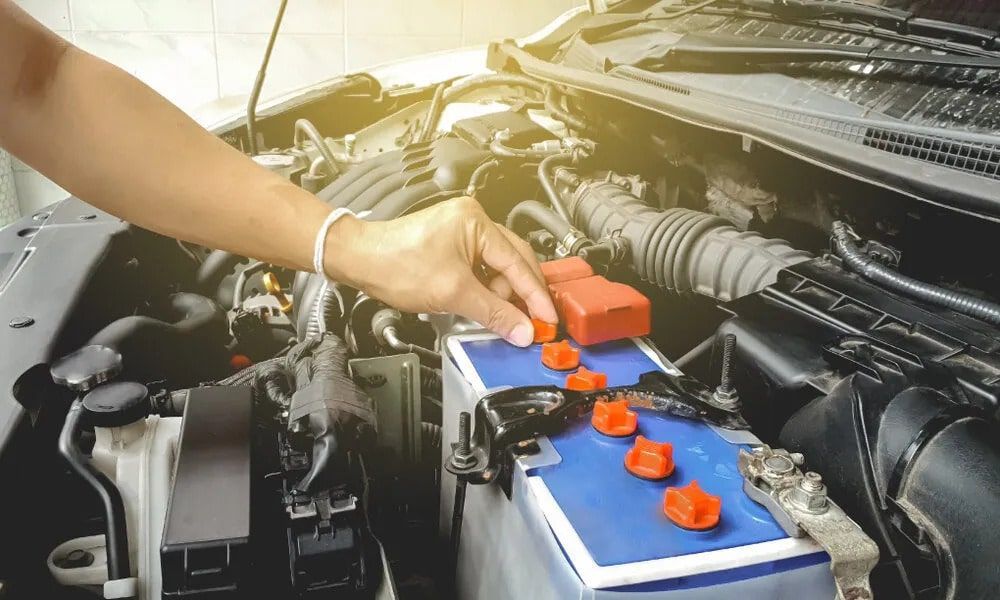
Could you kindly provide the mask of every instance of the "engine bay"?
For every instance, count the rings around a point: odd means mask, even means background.
[[[726,133],[705,130],[631,105],[513,73],[492,73],[418,89],[387,92],[360,75],[322,99],[263,117],[257,127],[268,149],[252,158],[328,202],[370,220],[392,219],[448,199],[467,195],[532,246],[543,265],[562,323],[522,352],[453,315],[410,315],[325,278],[158,236],[70,199],[0,231],[0,308],[6,328],[0,467],[10,492],[0,497],[3,590],[9,597],[80,598],[516,598],[719,597],[988,598],[1000,553],[987,524],[1000,516],[1000,450],[997,423],[1000,370],[999,283],[963,257],[992,255],[998,242],[991,222],[888,191]],[[571,366],[545,362],[559,340]],[[241,129],[220,133],[236,148],[247,144]],[[357,123],[332,118],[347,106]]]

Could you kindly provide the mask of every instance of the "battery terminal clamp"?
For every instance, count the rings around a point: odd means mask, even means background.
[[[748,430],[749,426],[739,413],[721,408],[712,402],[712,392],[702,383],[692,378],[655,371],[641,375],[637,384],[590,391],[575,391],[552,386],[530,386],[504,390],[487,395],[477,403],[474,416],[475,428],[467,443],[460,449],[454,447],[451,457],[445,462],[446,469],[460,479],[477,485],[498,481],[509,498],[511,468],[513,460],[532,451],[534,444],[517,445],[540,436],[557,433],[571,420],[584,416],[592,410],[597,402],[626,401],[629,407],[646,409],[706,423],[730,430]],[[461,450],[461,456],[456,457],[455,450]]]
[[[764,446],[755,447],[750,451],[741,449],[738,458],[738,468],[744,479],[744,490],[751,499],[768,509],[782,528],[792,537],[809,536],[823,548],[829,556],[839,600],[869,600],[873,598],[869,580],[870,572],[878,562],[879,550],[875,542],[828,497],[820,474],[809,472],[804,473],[797,467],[804,462],[802,455]]]

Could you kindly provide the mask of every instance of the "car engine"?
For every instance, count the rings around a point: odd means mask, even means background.
[[[709,131],[618,101],[511,73],[492,73],[420,89],[383,90],[370,77],[354,76],[322,98],[260,117],[257,133],[269,149],[252,157],[328,202],[371,220],[391,219],[450,198],[469,196],[535,248],[560,309],[563,329],[521,354],[454,315],[410,315],[322,277],[172,240],[135,227],[71,198],[0,231],[0,311],[3,322],[0,415],[2,594],[14,598],[528,598],[709,597],[974,598],[993,594],[1000,552],[988,523],[1000,521],[1000,449],[996,414],[1000,379],[1000,283],[965,260],[997,250],[993,223],[883,189],[723,132]],[[247,147],[244,131],[237,126],[219,135],[233,146]],[[634,431],[638,413],[640,440],[593,431]],[[572,363],[571,368],[538,365],[538,358]],[[547,354],[555,336],[574,342]]]

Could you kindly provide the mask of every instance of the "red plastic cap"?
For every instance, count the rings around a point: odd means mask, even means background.
[[[232,371],[239,371],[247,368],[253,365],[253,361],[245,355],[241,354],[235,354],[231,356],[229,363]]]
[[[593,269],[586,261],[579,257],[571,257],[562,259],[544,262],[540,265],[544,278],[549,285],[562,282],[589,277],[594,275]]]
[[[569,335],[580,345],[589,345],[625,338],[647,335],[650,331],[650,302],[645,296],[630,286],[610,281],[599,275],[567,281],[550,286],[550,291],[561,319]]]
[[[555,370],[563,371],[575,369],[579,366],[580,357],[580,353],[579,349],[573,346],[566,340],[542,344],[541,361],[545,366]]]
[[[537,319],[531,319],[534,331],[533,343],[539,343],[550,342],[554,340],[556,336],[557,330],[556,324],[550,323]]]
[[[591,371],[581,366],[577,372],[567,375],[565,385],[566,389],[581,391],[589,391],[601,389],[607,386],[607,375],[603,373]]]
[[[628,409],[628,404],[625,399],[609,402],[600,401],[595,403],[591,423],[597,431],[605,435],[615,437],[623,437],[632,435],[637,429],[638,418],[636,413]]]
[[[672,454],[672,445],[668,443],[660,443],[652,441],[640,435],[636,438],[634,446],[625,453],[625,467],[632,474],[643,479],[656,480],[663,479],[673,473],[675,467]]]
[[[663,510],[666,516],[677,525],[683,528],[693,530],[706,530],[714,527],[719,523],[721,508],[721,497],[709,494],[702,490],[696,481],[692,481],[689,485],[682,488],[668,487],[664,497]]]

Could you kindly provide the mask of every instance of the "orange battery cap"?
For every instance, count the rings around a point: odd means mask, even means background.
[[[582,366],[577,371],[566,376],[565,389],[581,391],[589,391],[601,389],[607,386],[607,375],[603,373],[591,371]]]
[[[590,345],[630,337],[644,336],[650,332],[651,318],[651,302],[638,291],[627,285],[610,281],[601,276],[586,277],[550,285],[550,291],[560,317],[569,335],[580,345]]]
[[[599,401],[595,403],[591,423],[598,432],[611,437],[624,437],[632,435],[637,430],[637,413],[629,410],[627,400],[623,399],[609,402]]]
[[[594,275],[593,269],[585,260],[579,257],[570,257],[551,261],[542,262],[540,266],[546,282],[550,285],[561,282],[589,277]]]
[[[230,359],[230,366],[233,371],[239,371],[247,368],[253,365],[253,361],[245,355],[241,354],[233,354]]]
[[[579,366],[580,354],[579,349],[573,346],[566,340],[556,342],[543,343],[541,357],[541,361],[545,366],[555,370],[565,371],[575,369]]]
[[[537,343],[550,342],[554,340],[556,336],[557,330],[556,324],[550,323],[537,319],[531,319],[534,331],[533,343]]]
[[[675,524],[685,529],[694,530],[704,530],[714,528],[719,523],[721,508],[721,499],[702,490],[694,479],[689,485],[681,488],[668,487],[664,496],[663,507],[664,514]]]
[[[634,446],[625,453],[625,467],[632,474],[643,479],[658,480],[667,477],[673,472],[675,467],[672,454],[672,445],[668,443],[657,443],[640,435],[636,437]]]

